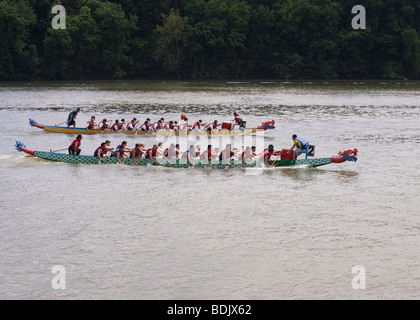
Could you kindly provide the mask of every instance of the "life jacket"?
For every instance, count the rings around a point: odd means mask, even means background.
[[[118,154],[119,152],[120,156],[123,156],[123,153],[121,149],[121,145],[118,145],[114,152],[111,153],[111,157],[112,157],[116,156],[117,152]]]
[[[128,131],[132,131],[134,128],[133,124],[131,122],[127,125],[126,130]]]
[[[247,153],[246,151],[243,151],[241,155],[240,159],[251,160],[253,159],[252,152]]]
[[[94,129],[94,122],[89,121],[87,122],[88,124],[87,129],[90,130]]]
[[[174,126],[169,123],[171,122],[167,122],[164,127],[164,129],[173,129]]]
[[[122,130],[123,126],[123,123],[119,123],[117,126],[118,130]]]
[[[135,157],[138,158],[141,153],[141,149],[133,149]],[[131,151],[130,156],[130,158],[133,158],[133,154]]]
[[[205,128],[205,132],[206,131],[212,130],[210,128],[211,125],[213,130],[214,128],[214,122],[207,124]]]
[[[156,131],[161,128],[160,124],[157,122],[155,122],[152,126],[151,130],[154,131]],[[155,129],[155,125],[157,125],[156,127]]]
[[[145,127],[145,131],[149,131],[149,125],[145,123],[144,123],[140,126],[139,130],[142,131],[143,130],[142,127],[144,126]]]
[[[187,152],[190,152],[191,157],[192,156],[191,151],[192,150],[188,149],[182,154],[181,159],[187,159]]]
[[[269,156],[268,159],[269,160],[271,156],[271,155],[268,149],[265,149],[264,152],[259,155],[259,159],[262,161],[264,161],[265,156],[267,155]]]
[[[199,131],[201,127],[199,122],[195,122],[192,127],[191,130],[194,130],[195,128],[196,126]]]
[[[172,158],[175,157],[176,153],[176,150],[174,149],[171,150],[168,146],[168,148],[166,148],[164,152],[164,156],[168,158]]]
[[[200,159],[204,159],[204,156],[207,155],[207,159],[208,161],[212,160],[212,151],[208,149],[207,150],[201,153]]]
[[[98,156],[98,152],[100,148],[101,149],[100,156],[103,157],[106,153],[103,148],[104,147],[100,146],[94,151],[94,157],[97,157]]]
[[[76,138],[77,139],[74,139],[70,145],[70,147],[72,147],[76,146],[76,148],[79,148],[81,144],[81,141],[80,140]]]
[[[107,129],[108,128],[108,124],[105,122],[101,121],[100,124],[99,128],[102,130]]]
[[[241,121],[241,117],[240,119],[239,115],[236,115],[235,117],[235,121],[238,125]]]
[[[183,121],[179,124],[178,129],[181,131],[188,130],[188,123],[184,121]]]
[[[219,156],[219,160],[223,160],[223,153],[224,151],[226,155],[227,151],[225,148],[220,154]],[[228,158],[230,159],[233,155],[234,157],[234,153],[232,150],[230,153],[230,156]]]
[[[155,151],[153,148],[149,148],[146,153],[146,157],[144,158],[149,159],[150,159],[149,152],[151,149],[152,153],[152,158],[155,158],[157,155],[157,148]]]
[[[296,137],[298,138],[295,138],[295,142],[297,142],[296,146],[299,148],[304,149],[308,148],[307,147],[307,142],[306,142],[300,138]]]

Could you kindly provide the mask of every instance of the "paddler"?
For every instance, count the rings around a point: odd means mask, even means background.
[[[231,144],[227,144],[225,149],[221,152],[219,157],[219,161],[222,161],[222,163],[230,166],[232,163],[230,160],[235,154],[232,149],[231,146]]]
[[[172,130],[174,128],[174,124],[173,121],[170,121],[168,122],[164,125],[163,130],[168,131]]]
[[[150,122],[150,118],[147,118],[145,122],[140,126],[138,130],[140,131],[144,131],[145,132],[150,133],[150,127],[149,129]]]
[[[193,162],[195,159],[194,155],[196,154],[196,150],[194,145],[191,145],[182,155],[181,159],[187,159],[187,163],[188,163],[193,167],[196,165]]]
[[[115,149],[114,148],[110,148],[111,141],[110,140],[106,140],[105,142],[105,146],[104,147],[103,146],[105,153],[111,152]]]
[[[298,156],[304,153],[306,153],[308,147],[308,143],[304,141],[304,140],[296,136],[298,135],[294,134],[292,135],[293,145],[290,149],[288,153],[293,152],[293,160],[296,160]]]
[[[199,131],[201,129],[202,121],[203,120],[199,120],[193,124],[191,128],[191,131]]]
[[[158,145],[153,145],[153,147],[148,149],[145,157],[146,159],[150,159],[152,163],[155,163],[158,156]]]
[[[259,157],[260,161],[264,163],[265,166],[269,167],[270,165],[268,161],[269,161],[271,156],[274,152],[274,146],[271,144],[270,144],[267,149],[265,149],[263,153],[261,153]]]
[[[179,132],[179,126],[177,121],[174,121],[173,124],[173,129],[172,127],[173,131]]]
[[[76,127],[76,123],[75,120],[77,116],[80,111],[80,108],[78,108],[69,113],[67,120],[67,128],[69,128],[72,124],[74,128]]]
[[[97,129],[98,126],[96,122],[95,121],[95,116],[92,116],[90,120],[87,122],[86,127],[87,130]]]
[[[211,131],[217,129],[217,128],[219,125],[217,120],[214,120],[216,121],[207,124],[204,130],[207,131]]]
[[[130,154],[130,158],[132,158],[135,165],[137,165],[137,159],[142,159],[143,155],[143,150],[144,144],[137,143],[135,146],[135,148],[131,150]]]
[[[247,146],[240,156],[240,158],[242,161],[242,165],[243,167],[247,167],[248,165],[254,161],[255,151],[255,146],[251,147]]]
[[[119,163],[121,164],[121,158],[124,158],[125,154],[126,153],[132,151],[126,147],[128,142],[124,141],[119,145],[118,145],[115,151],[111,153],[111,157],[116,157]]]
[[[114,121],[116,122],[112,125],[111,130],[116,131],[122,130],[119,128],[121,128],[121,124],[119,120],[118,119]]]
[[[197,145],[195,149],[195,155],[193,156],[197,157],[200,157],[201,153],[201,145]]]
[[[178,129],[180,131],[187,131],[189,126],[188,123],[188,118],[184,118],[180,123]]]
[[[214,157],[213,151],[212,149],[212,145],[208,145],[207,151],[202,152],[200,156],[200,161],[206,164],[210,167],[212,167],[211,162]]]
[[[99,129],[102,130],[109,129],[109,126],[107,122],[108,122],[106,118],[105,118],[100,122],[99,127]]]
[[[251,153],[252,157],[256,157],[257,156],[256,152],[256,148],[257,147],[253,146],[251,148]]]
[[[161,128],[162,130],[162,121],[161,119],[159,120],[152,125],[151,130],[151,131],[156,132],[158,132]]]
[[[79,134],[72,142],[69,147],[68,150],[69,154],[72,155],[79,155],[81,151],[80,147],[81,143],[82,135]]]
[[[170,160],[176,158],[176,151],[175,146],[174,144],[170,144],[170,146],[164,150],[164,154],[165,159]]]
[[[133,131],[134,130],[136,125],[136,120],[138,119],[134,118],[127,124],[127,125],[125,130],[129,131]]]
[[[108,152],[106,148],[106,144],[104,141],[94,152],[94,157],[98,157],[101,162],[103,162],[102,158],[106,156],[107,152]]]
[[[162,156],[164,152],[163,148],[163,144],[161,141],[159,144],[158,142],[157,155],[159,157],[161,157]]]
[[[176,159],[179,159],[180,153],[180,144],[176,144],[175,147],[175,151]]]

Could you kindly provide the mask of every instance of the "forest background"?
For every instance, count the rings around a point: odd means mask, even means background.
[[[368,79],[420,79],[420,0],[159,0],[120,0],[116,1],[82,0],[49,1],[45,0],[0,0],[0,80],[147,79]],[[66,29],[52,29],[52,7],[58,4],[64,6],[66,13]],[[356,5],[362,5],[366,10],[366,29],[352,29],[352,8]]]

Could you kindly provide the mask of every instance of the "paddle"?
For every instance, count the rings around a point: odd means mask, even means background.
[[[269,168],[272,168],[275,164],[278,159],[281,155],[281,153],[278,153],[277,157],[276,158],[270,166],[269,164]]]
[[[54,150],[54,151],[50,149],[50,152],[55,153],[55,152],[67,150],[69,148],[64,148],[62,149]]]
[[[105,164],[103,163],[107,160],[106,159],[110,157],[110,154],[109,153],[107,154],[102,158],[102,157],[99,159],[101,163],[101,164]]]
[[[59,126],[67,122],[67,120],[59,124],[55,124],[55,126]]]
[[[134,165],[141,165],[143,160],[144,158],[145,160],[143,153],[141,156],[136,159],[135,158]],[[139,161],[136,160],[139,159]]]

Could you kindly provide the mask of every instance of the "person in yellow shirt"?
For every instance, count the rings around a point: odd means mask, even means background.
[[[292,136],[293,144],[288,153],[293,152],[293,160],[296,160],[298,156],[304,153],[306,153],[308,147],[308,143],[306,142],[302,139],[296,136],[298,135],[294,134]]]

